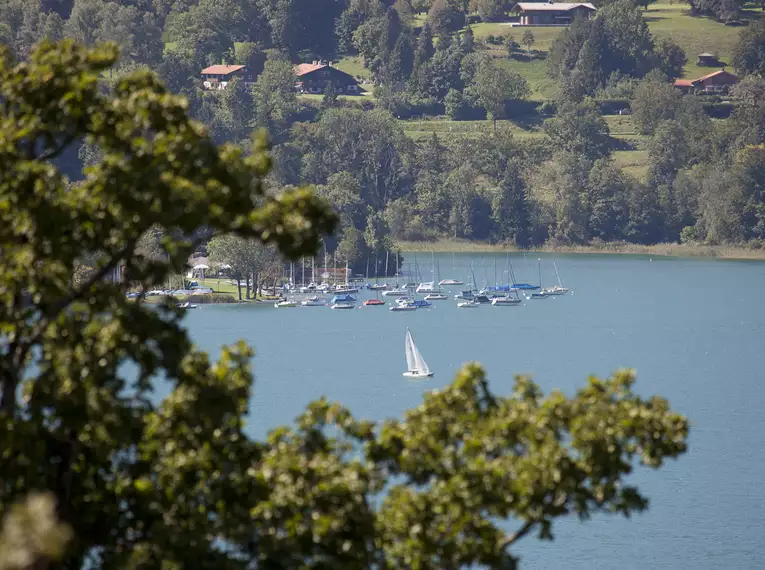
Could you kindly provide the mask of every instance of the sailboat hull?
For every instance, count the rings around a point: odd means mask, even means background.
[[[492,301],[492,305],[497,306],[516,306],[520,305],[522,301],[518,299],[494,298]]]
[[[419,372],[408,371],[408,372],[403,373],[404,378],[405,377],[412,378],[422,378],[433,377],[435,373],[427,373],[427,374]]]

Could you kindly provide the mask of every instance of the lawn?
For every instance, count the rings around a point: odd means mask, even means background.
[[[501,36],[506,38],[512,36],[516,42],[520,43],[522,37],[525,31],[529,30],[533,33],[535,41],[534,40],[533,49],[545,51],[549,51],[555,38],[561,32],[562,28],[554,27],[538,27],[530,26],[518,27],[510,26],[508,22],[490,22],[471,24],[475,39],[482,39],[491,35],[496,36]]]
[[[363,64],[363,58],[360,56],[347,56],[333,62],[333,66],[355,77],[362,77],[367,78],[371,76],[370,72]]]
[[[648,152],[641,150],[633,150],[631,151],[614,151],[613,156],[615,165],[620,168],[626,173],[639,180],[645,180],[648,170]]]
[[[651,4],[645,12],[644,16],[655,39],[670,38],[683,48],[688,59],[684,76],[690,78],[698,77],[714,71],[712,67],[700,67],[695,64],[697,55],[703,52],[709,52],[717,55],[724,64],[731,66],[732,53],[742,27],[724,25],[709,18],[691,16],[687,4]],[[761,13],[747,10],[744,15],[750,18],[760,17]]]
[[[524,77],[528,83],[532,93],[530,99],[539,101],[554,98],[557,90],[557,82],[547,74],[547,67],[546,60],[541,58],[537,58],[526,61],[511,59],[507,60],[509,67]]]
[[[608,126],[612,136],[639,136],[633,124],[632,117],[628,115],[605,115],[603,117]]]

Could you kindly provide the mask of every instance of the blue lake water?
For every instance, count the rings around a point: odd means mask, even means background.
[[[462,364],[475,359],[486,367],[494,392],[508,393],[515,373],[529,373],[546,392],[557,387],[570,394],[591,374],[603,376],[622,366],[638,369],[637,391],[645,395],[659,393],[693,421],[689,453],[658,471],[638,469],[631,478],[652,501],[649,511],[630,520],[601,516],[588,521],[567,520],[554,525],[555,541],[549,544],[527,536],[515,551],[522,556],[521,569],[637,569],[764,568],[765,544],[760,537],[765,526],[765,303],[765,263],[621,256],[511,256],[518,281],[537,283],[537,257],[541,257],[543,285],[556,283],[552,260],[572,294],[511,307],[482,306],[472,310],[457,309],[455,301],[439,301],[433,309],[399,313],[389,312],[385,306],[334,312],[325,306],[276,309],[271,306],[203,306],[187,315],[187,325],[196,344],[214,354],[224,345],[242,338],[256,348],[256,380],[248,430],[258,438],[277,425],[289,423],[309,401],[323,395],[347,405],[356,416],[384,420],[418,404],[424,391],[447,384]],[[438,256],[441,278],[469,278],[471,261],[479,287],[486,280],[493,282],[495,261],[499,278],[507,268],[505,255]],[[426,382],[405,380],[404,335],[408,326],[435,376]],[[432,259],[418,256],[419,271],[427,278]]]

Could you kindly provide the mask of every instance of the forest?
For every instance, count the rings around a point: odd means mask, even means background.
[[[23,60],[38,41],[69,38],[86,45],[115,41],[121,54],[117,67],[102,76],[103,90],[114,90],[124,75],[143,68],[157,74],[171,92],[187,97],[190,116],[204,124],[216,143],[233,142],[252,152],[254,130],[266,129],[274,165],[266,184],[275,191],[309,184],[331,204],[341,219],[337,233],[324,239],[327,250],[361,271],[370,258],[383,259],[399,240],[422,241],[455,238],[526,248],[542,245],[572,245],[612,242],[765,245],[765,22],[762,5],[732,0],[695,0],[674,9],[685,25],[713,26],[731,40],[725,64],[740,79],[724,93],[681,91],[672,82],[708,73],[693,66],[694,54],[650,25],[652,4],[644,0],[597,0],[592,18],[578,18],[561,29],[503,26],[514,15],[515,3],[497,0],[0,0],[0,40],[15,59]],[[327,59],[360,80],[366,95],[346,96],[328,89],[323,95],[305,95],[296,90],[295,64]],[[244,64],[253,81],[232,80],[225,90],[203,89],[201,69],[214,64]],[[56,159],[75,185],[98,158],[98,149],[85,139],[77,151]]]

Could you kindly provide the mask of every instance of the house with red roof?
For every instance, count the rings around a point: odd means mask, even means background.
[[[244,82],[246,87],[251,87],[256,79],[247,69],[246,65],[213,65],[201,70],[204,89],[217,90],[225,89],[230,81],[237,77]]]
[[[739,80],[738,76],[727,71],[723,69],[708,74],[696,79],[679,79],[674,82],[675,87],[687,92],[722,93],[726,93],[731,86],[737,84]]]
[[[351,75],[333,66],[333,62],[319,61],[314,61],[310,63],[302,63],[295,66],[296,82],[296,88],[300,93],[323,94],[329,85],[332,85],[337,94],[354,95],[362,94],[364,90],[360,87],[359,82]]]

